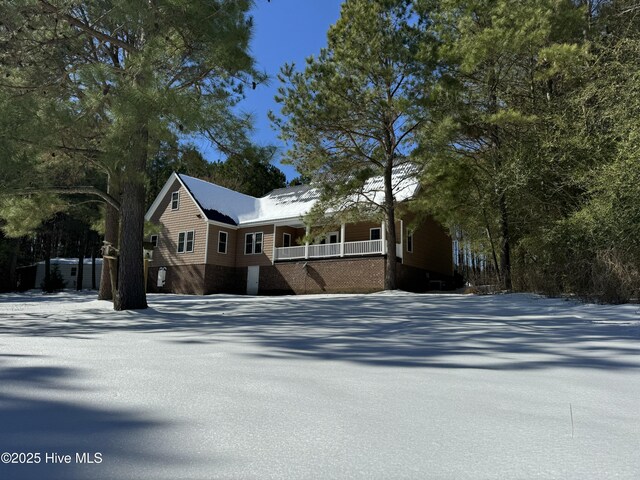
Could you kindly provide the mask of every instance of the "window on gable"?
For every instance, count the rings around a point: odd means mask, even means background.
[[[179,191],[177,191],[172,193],[171,202],[171,209],[173,210],[177,210],[179,207]]]
[[[413,253],[413,231],[409,229],[407,231],[407,252]]]
[[[228,237],[228,233],[224,231],[219,231],[218,244],[218,253],[226,254],[227,252]]]
[[[254,233],[247,233],[245,236],[245,254],[258,254],[262,253],[263,241],[263,232],[256,232]]]
[[[186,232],[180,232],[178,236],[177,253],[188,253],[194,251],[194,245],[195,231],[188,231]]]
[[[370,240],[380,240],[381,238],[381,228],[379,227],[375,228],[371,228],[370,231]]]
[[[283,236],[283,246],[286,247],[290,247],[291,245],[291,235],[288,233],[284,233]]]

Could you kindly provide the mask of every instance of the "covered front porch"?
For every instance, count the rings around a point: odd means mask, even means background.
[[[281,246],[282,242],[276,242],[274,249],[274,261],[350,257],[374,255],[385,255],[387,251],[386,233],[384,224],[364,224],[346,225],[342,224],[339,232],[330,232],[322,239],[321,243],[307,243],[293,246],[289,245]],[[396,255],[402,259],[402,237],[396,245]],[[400,236],[402,235],[402,227],[398,224]],[[282,233],[285,239],[290,234]],[[307,236],[310,230],[306,229]]]

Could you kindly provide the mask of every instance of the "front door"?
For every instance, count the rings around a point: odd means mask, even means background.
[[[247,276],[247,295],[257,295],[259,286],[259,266],[249,266]]]

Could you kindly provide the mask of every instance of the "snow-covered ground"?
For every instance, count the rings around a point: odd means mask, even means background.
[[[150,310],[114,313],[108,303],[94,300],[91,294],[0,295],[0,452],[41,453],[39,465],[0,464],[0,479],[82,479],[215,479],[395,479],[530,479],[534,478],[585,479],[640,478],[640,307],[587,305],[526,295],[475,296],[396,294],[279,297],[189,296],[149,295]],[[69,465],[51,464],[52,454],[73,456]],[[102,463],[78,464],[74,455],[85,453]]]

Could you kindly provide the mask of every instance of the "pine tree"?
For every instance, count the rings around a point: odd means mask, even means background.
[[[331,209],[336,217],[355,206],[347,201],[360,193],[369,202],[366,207],[358,206],[366,215],[384,218],[386,227],[387,251],[385,289],[396,289],[396,239],[395,222],[397,205],[394,196],[394,182],[400,180],[392,174],[409,161],[408,157],[414,146],[414,134],[421,121],[411,114],[416,104],[415,68],[414,54],[422,32],[415,24],[410,2],[402,0],[348,0],[343,3],[340,19],[328,31],[328,45],[318,56],[309,58],[303,71],[296,71],[293,65],[284,66],[280,77],[283,84],[276,99],[282,104],[282,117],[271,116],[281,130],[283,139],[292,143],[285,159],[321,188],[322,194],[315,213],[321,216]],[[366,181],[375,175],[383,178],[384,198],[380,202],[363,191]],[[313,215],[307,221],[323,221]]]
[[[422,157],[427,169],[425,194],[429,207],[449,224],[459,226],[479,243],[484,243],[498,270],[503,288],[511,289],[514,246],[537,224],[552,221],[549,205],[557,202],[570,186],[566,181],[562,163],[574,161],[576,153],[558,150],[553,127],[559,120],[570,64],[581,61],[584,52],[576,42],[582,38],[584,15],[571,1],[541,0],[510,1],[456,0],[418,1],[421,14],[430,20],[428,27],[438,42],[438,84],[429,107],[432,120],[423,131],[423,141]],[[424,55],[432,55],[433,47],[427,43]]]
[[[32,129],[26,137],[11,136],[12,143],[23,158],[29,146],[37,151],[40,160],[48,154],[66,158],[69,173],[91,167],[103,176],[105,189],[92,191],[108,201],[105,238],[117,240],[120,254],[118,291],[113,305],[117,309],[146,308],[142,258],[143,224],[147,164],[162,143],[199,132],[205,132],[218,144],[232,143],[243,138],[248,118],[232,115],[231,108],[242,94],[243,86],[261,80],[247,51],[252,24],[247,14],[252,2],[240,0],[198,0],[131,2],[127,0],[77,1],[17,0],[0,6],[0,35],[4,48],[1,54],[5,84],[0,87],[14,101],[19,95],[33,103],[32,118],[42,118],[44,127],[39,133]]]
[[[259,147],[250,145],[237,152],[230,153],[226,160],[219,162],[214,162],[209,169],[210,173],[206,176],[207,180],[239,192],[256,197],[260,197],[277,188],[282,188],[286,186],[286,178],[283,172],[271,163],[276,151],[274,147]]]

